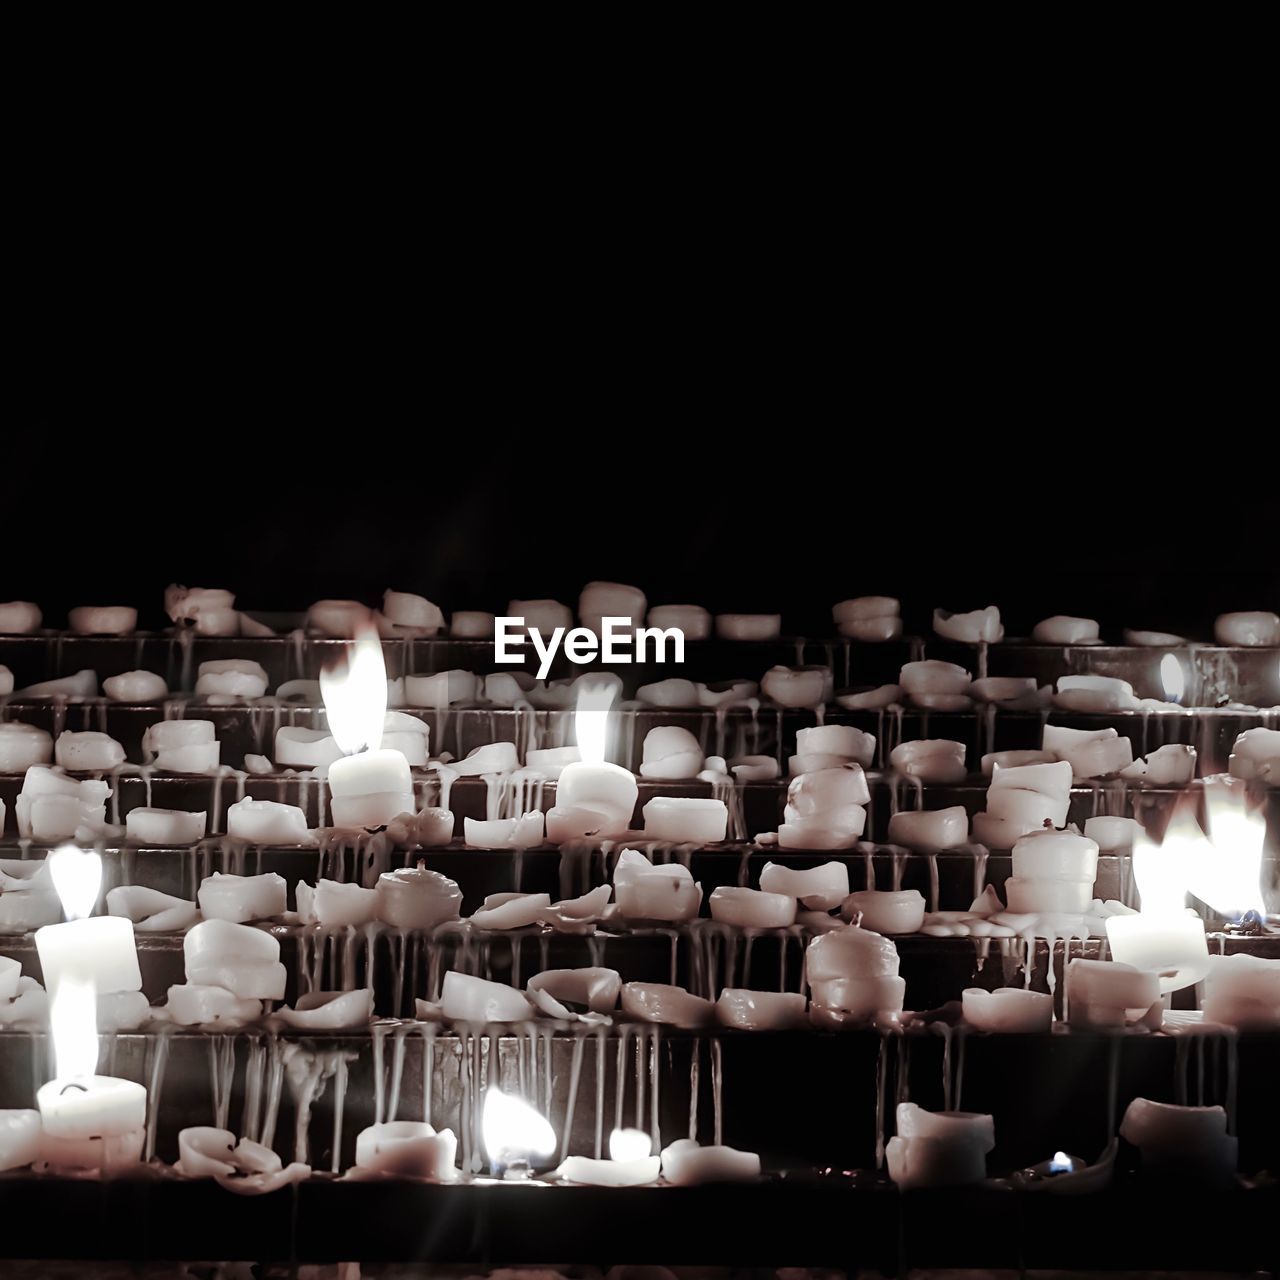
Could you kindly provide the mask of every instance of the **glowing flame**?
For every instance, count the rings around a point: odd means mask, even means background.
[[[648,1158],[652,1152],[652,1142],[649,1134],[637,1129],[629,1128],[616,1128],[611,1133],[609,1143],[610,1158],[615,1161],[633,1161]]]
[[[335,669],[321,671],[320,682],[330,731],[340,749],[347,755],[378,748],[381,741],[387,705],[387,679],[381,645],[376,629],[367,624],[358,630],[345,664]]]
[[[1168,653],[1161,659],[1160,674],[1166,700],[1176,703],[1181,703],[1186,690],[1186,674],[1181,662],[1174,654]]]
[[[70,845],[64,845],[52,851],[47,858],[50,875],[67,920],[84,919],[91,915],[98,898],[102,877],[102,861],[99,854]]]
[[[1190,862],[1189,888],[1192,894],[1223,916],[1237,918],[1252,910],[1264,914],[1266,910],[1261,888],[1263,848],[1266,829],[1265,818],[1260,810],[1250,813],[1247,808],[1247,788],[1223,776],[1206,780],[1205,788],[1208,840],[1202,834]]]
[[[50,1031],[54,1049],[56,1078],[63,1079],[92,1076],[96,1071],[99,1048],[96,1024],[96,991],[93,984],[76,978],[67,977],[58,982],[53,992],[50,1007]]]
[[[1180,806],[1171,820],[1162,844],[1157,845],[1141,830],[1135,833],[1132,855],[1132,868],[1140,899],[1140,910],[1145,915],[1182,915],[1185,911],[1190,874],[1188,856],[1191,846],[1190,837],[1182,828],[1187,827],[1198,839],[1204,839],[1192,816]]]
[[[589,763],[601,763],[605,761],[608,733],[608,713],[621,687],[621,679],[613,674],[593,673],[584,676],[577,681],[577,698],[575,718],[575,732],[581,759]]]
[[[550,1123],[537,1110],[521,1099],[507,1095],[491,1086],[486,1093],[482,1116],[482,1135],[485,1149],[494,1173],[503,1167],[553,1155],[556,1149],[556,1136]]]
[[[1069,1155],[1062,1151],[1056,1151],[1047,1166],[1050,1173],[1062,1173],[1074,1171],[1074,1163]]]

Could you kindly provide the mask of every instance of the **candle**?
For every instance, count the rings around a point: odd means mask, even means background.
[[[563,1005],[582,1005],[594,1013],[609,1014],[618,1006],[622,983],[618,971],[602,967],[591,966],[574,969],[545,970],[529,979],[526,988],[532,997],[541,992]]]
[[[994,1148],[994,1121],[991,1115],[962,1112],[928,1112],[911,1103],[899,1103],[896,1111],[898,1134],[887,1143],[886,1156],[890,1178],[902,1189],[966,1185],[983,1181],[986,1175],[986,1155]]]
[[[169,690],[164,678],[155,673],[144,670],[136,670],[105,678],[102,683],[103,692],[110,701],[126,703],[142,703],[155,701],[168,696]]]
[[[753,710],[759,708],[756,699],[760,689],[757,683],[745,680],[732,680],[725,682],[717,682],[712,684],[698,683],[695,686],[697,693],[697,705],[704,708],[712,709],[737,705],[743,705]]]
[[[1033,629],[1032,638],[1036,643],[1048,645],[1091,645],[1099,643],[1100,628],[1098,623],[1093,619],[1056,615],[1040,621]]]
[[[1132,745],[1129,738],[1119,736],[1114,728],[1095,730],[1080,730],[1049,724],[1045,724],[1043,736],[1044,749],[1053,753],[1057,759],[1069,762],[1072,766],[1074,780],[1084,780],[1118,773],[1132,763]]]
[[[486,774],[500,774],[515,772],[520,765],[514,742],[502,741],[482,745],[471,750],[464,759],[452,761],[449,766],[455,776],[482,776]]]
[[[643,855],[633,850],[624,850],[619,857],[614,873],[614,890],[618,909],[624,918],[675,921],[691,919],[697,915],[702,901],[702,886],[694,882],[688,868],[678,863],[654,865]]]
[[[368,987],[353,990],[313,992],[302,995],[296,1000],[296,1007],[283,1006],[276,1014],[287,1027],[312,1033],[357,1030],[366,1028],[374,1016],[374,994]]]
[[[245,876],[215,872],[201,881],[196,898],[205,918],[227,920],[239,923],[282,915],[286,909],[287,887],[284,878],[275,873]]]
[[[761,1175],[761,1162],[757,1154],[719,1145],[702,1147],[694,1139],[681,1139],[663,1149],[661,1157],[662,1175],[667,1182],[676,1186],[690,1186],[711,1183],[754,1181]]]
[[[70,609],[68,617],[70,631],[80,635],[131,635],[137,627],[137,609],[125,606],[82,606]]]
[[[795,920],[797,907],[795,897],[745,888],[721,886],[713,890],[708,901],[712,919],[746,929],[769,929],[788,928]]]
[[[1155,972],[1142,971],[1121,961],[1096,961],[1072,959],[1066,973],[1068,1017],[1071,1024],[1089,1027],[1122,1028],[1128,1025],[1141,1025],[1155,1030],[1161,1026],[1160,978]]]
[[[261,1000],[239,997],[224,987],[206,984],[188,983],[172,985],[167,992],[166,1012],[171,1021],[180,1026],[201,1026],[238,1027],[260,1019],[262,1012]]]
[[[46,864],[47,860],[32,861],[10,860],[0,860],[0,934],[21,934],[58,921],[63,913]]]
[[[626,982],[621,987],[621,1006],[623,1013],[637,1020],[694,1029],[711,1025],[716,1017],[715,1004],[711,1001],[692,994],[682,987],[669,984],[642,982]]]
[[[521,619],[523,627],[536,632],[545,639],[550,639],[559,628],[562,635],[573,627],[573,612],[568,606],[552,599],[537,599],[533,600],[510,600],[505,617]]]
[[[405,677],[405,695],[407,703],[412,706],[441,710],[455,703],[473,701],[478,697],[479,683],[476,676],[468,671],[454,669],[426,675],[409,675]],[[488,635],[491,639],[493,630],[491,624]]]
[[[898,684],[885,684],[863,691],[841,694],[836,697],[837,705],[848,710],[879,710],[887,708],[900,701],[903,691]]]
[[[43,1130],[39,1112],[35,1110],[0,1110],[0,1172],[21,1168],[32,1164],[39,1159]]]
[[[809,772],[822,768],[840,767],[846,763],[854,763],[864,768],[870,767],[874,759],[876,743],[875,737],[852,726],[842,725],[822,725],[797,730],[797,754],[791,758],[791,773]]]
[[[638,783],[630,771],[605,762],[608,727],[608,712],[622,684],[617,677],[591,675],[578,682],[575,727],[581,761],[564,766],[557,783],[556,804],[546,815],[547,838],[554,844],[594,834],[601,837],[617,836],[629,830],[638,796]]]
[[[547,779],[558,780],[567,766],[581,760],[581,754],[577,746],[556,748],[530,749],[526,754],[526,766],[531,771],[535,771]]]
[[[652,607],[648,610],[647,623],[648,627],[666,630],[674,627],[682,632],[686,640],[706,640],[711,634],[711,615],[705,608],[695,605],[664,605]]]
[[[382,650],[376,631],[367,626],[360,629],[345,671],[321,673],[321,686],[331,733],[346,755],[329,766],[328,775],[333,822],[336,826],[373,828],[386,825],[400,814],[416,812],[410,768],[401,751],[379,749],[386,714],[387,686]]]
[[[898,845],[923,853],[933,853],[963,845],[968,841],[968,815],[963,806],[952,806],[945,809],[932,811],[900,811],[890,818],[887,835],[889,843]]]
[[[846,920],[858,922],[864,928],[880,934],[906,934],[918,932],[923,924],[926,902],[918,890],[880,891],[872,889],[852,893],[845,900],[840,913]]]
[[[1221,1106],[1203,1107],[1176,1106],[1139,1097],[1130,1102],[1119,1129],[1120,1136],[1140,1150],[1144,1175],[1167,1179],[1179,1185],[1191,1184],[1227,1187],[1234,1185],[1239,1139],[1227,1133],[1227,1114]]]
[[[434,636],[444,628],[445,620],[442,611],[425,597],[411,593],[388,590],[384,592],[382,615],[398,629],[417,636]]]
[[[972,677],[967,669],[959,665],[937,660],[924,660],[907,663],[900,669],[899,687],[918,705],[939,710],[962,710],[968,706]]]
[[[206,920],[196,925],[185,934],[183,947],[186,975],[188,983],[221,987],[243,1000],[280,1000],[284,996],[287,974],[280,960],[280,943],[269,932],[247,925],[221,920]]]
[[[1006,893],[1009,911],[1017,913],[1084,914],[1092,901],[1098,851],[1095,841],[1071,831],[1044,830],[1021,837],[1013,846],[1012,875],[1006,882]]]
[[[940,609],[935,609],[933,615],[934,631],[939,637],[957,642],[972,644],[997,643],[1003,639],[1004,631],[1000,618],[999,609],[995,606],[989,606],[984,609],[963,613],[953,613]]]
[[[535,679],[526,672],[504,673],[485,674],[483,684],[482,697],[484,701],[498,706],[509,707],[520,706],[528,702],[527,693],[534,687]]]
[[[1249,729],[1237,736],[1229,760],[1229,772],[1233,777],[1247,781],[1258,780],[1280,786],[1280,729],[1260,728]]]
[[[1241,953],[1230,955],[1209,955],[1205,983],[1204,1015],[1206,1020],[1244,1030],[1280,1030],[1280,959],[1271,959]]]
[[[530,927],[538,923],[550,906],[550,894],[529,894],[508,892],[489,895],[485,898],[482,908],[474,912],[470,918],[473,926],[478,929],[503,931]]]
[[[699,706],[697,688],[693,682],[682,678],[672,678],[641,686],[636,693],[636,700],[648,706],[674,708],[687,708]]]
[[[830,667],[814,666],[791,668],[779,665],[770,668],[760,681],[763,694],[779,706],[794,708],[814,708],[823,705],[833,691],[833,677]]]
[[[450,810],[437,807],[425,807],[413,815],[403,814],[387,826],[387,834],[397,848],[437,848],[447,846],[452,841],[455,823],[454,816]]]
[[[689,730],[676,726],[660,726],[649,731],[644,740],[640,773],[642,777],[666,780],[681,780],[695,777],[703,767],[704,757],[698,740]]]
[[[544,814],[540,811],[530,811],[517,818],[480,820],[464,817],[464,842],[468,848],[494,849],[528,849],[542,844],[544,839]]]
[[[1186,744],[1166,744],[1121,771],[1121,777],[1153,786],[1185,786],[1195,779],[1197,754],[1194,747]]]
[[[900,743],[890,754],[890,764],[895,771],[928,784],[954,784],[964,781],[967,775],[965,744],[948,740],[926,740]]]
[[[770,862],[766,863],[760,874],[760,888],[766,892],[794,897],[805,907],[814,910],[829,910],[840,905],[849,894],[848,868],[844,863],[833,861],[800,871]]]
[[[457,882],[420,864],[415,867],[405,867],[380,874],[376,887],[378,918],[394,928],[428,930],[445,921],[458,919],[463,896]]]
[[[900,602],[895,598],[883,596],[868,596],[845,600],[833,606],[833,619],[841,636],[864,642],[878,643],[898,639],[902,633],[902,621],[900,615]]]
[[[15,811],[20,836],[53,842],[78,838],[84,832],[88,839],[99,833],[105,825],[105,803],[110,793],[109,784],[100,780],[87,779],[78,781],[67,776],[62,770],[43,766],[32,766],[26,771],[22,790],[17,799]]]
[[[179,932],[191,927],[199,918],[195,903],[143,886],[118,886],[107,892],[106,905],[109,915],[122,917],[131,921],[135,932]]]
[[[310,845],[315,843],[315,837],[306,824],[306,816],[301,807],[272,801],[260,801],[248,797],[228,806],[226,817],[227,834],[251,843],[265,846],[292,845]]]
[[[464,639],[478,639],[492,641],[494,637],[496,619],[494,613],[482,611],[456,611],[451,615],[450,628],[450,635],[455,638]]]
[[[707,798],[668,796],[656,796],[643,806],[643,826],[646,837],[650,839],[686,843],[710,844],[722,841],[727,837],[728,809],[723,801]]]
[[[736,614],[729,613],[715,615],[715,632],[717,637],[724,640],[747,641],[765,641],[777,639],[781,632],[781,614]]]
[[[987,794],[987,812],[991,817],[1023,828],[1022,835],[1047,826],[1057,828],[1065,825],[1069,809],[1073,772],[1070,764],[1064,761],[1052,763],[1032,763],[1009,767],[993,762],[992,780]]]
[[[754,755],[747,755],[733,758],[729,763],[729,768],[738,784],[772,781],[780,775],[777,761],[772,756]]]
[[[124,748],[106,733],[78,733],[67,732],[59,734],[54,746],[54,759],[59,768],[81,773],[103,773],[124,763]]]
[[[165,720],[152,725],[143,734],[142,745],[144,753],[161,772],[188,773],[208,772],[219,767],[220,747],[215,738],[215,724],[207,720]]]
[[[626,624],[628,630],[645,617],[647,602],[644,592],[633,586],[609,582],[593,581],[583,588],[578,601],[578,617],[584,627],[599,634],[605,617],[613,618],[616,623]]]
[[[289,726],[282,726],[276,731],[273,754],[275,764],[282,767],[307,768],[326,768],[342,758],[343,753],[334,739],[326,730]]]
[[[1050,1030],[1053,1019],[1053,998],[1052,994],[1007,987],[991,991],[975,988],[966,988],[962,993],[962,1009],[965,1022],[979,1030],[996,1033],[1044,1033]]]
[[[72,675],[40,682],[29,686],[21,691],[21,696],[30,699],[44,698],[57,699],[87,699],[97,696],[98,686],[96,673],[90,669],[84,669]]]
[[[200,813],[188,813],[186,809],[130,809],[124,816],[124,831],[132,845],[193,845],[198,840],[204,840],[207,815],[202,809]]]
[[[784,849],[803,849],[822,850],[851,848],[857,841],[865,828],[866,810],[870,797],[863,771],[859,766],[847,765],[840,768],[814,771],[798,775],[789,784],[783,822],[778,829],[779,846]]]
[[[19,634],[29,634],[39,629],[42,622],[42,612],[38,606],[30,602],[12,601],[0,605],[0,634],[14,635]]]
[[[982,756],[980,764],[981,773],[988,778],[994,777],[995,768],[1011,768],[1043,763],[1053,763],[1056,759],[1054,754],[1041,750],[1012,750],[987,753]]]
[[[370,923],[377,918],[378,896],[376,889],[367,889],[357,884],[320,879],[314,888],[300,881],[296,887],[298,913],[303,922],[330,928],[357,926]]]
[[[216,700],[231,698],[259,698],[265,695],[268,683],[267,673],[257,661],[243,659],[227,659],[202,662],[199,666],[195,688],[196,695]]]
[[[478,1024],[524,1022],[534,1017],[534,1010],[523,993],[513,987],[451,970],[445,974],[441,990],[440,1008],[443,1017],[454,1022]]]
[[[978,703],[995,705],[1018,710],[1038,710],[1041,704],[1041,696],[1034,677],[985,677],[974,680],[969,687],[969,696]]]
[[[578,1156],[568,1156],[556,1171],[556,1176],[565,1181],[582,1185],[616,1187],[648,1185],[657,1181],[661,1170],[661,1158],[652,1154],[651,1136],[641,1130],[616,1128],[611,1133],[609,1147],[610,1157],[607,1161]]]
[[[1135,819],[1119,817],[1100,816],[1087,819],[1084,828],[1084,835],[1097,843],[1101,852],[1111,853],[1129,850],[1133,846],[1136,834],[1141,831],[1140,825]]]
[[[452,1130],[446,1129],[439,1132],[425,1122],[394,1121],[370,1126],[357,1135],[355,1154],[355,1168],[400,1177],[412,1177],[438,1182],[449,1182],[457,1179],[458,1172],[455,1166],[457,1140]]]
[[[716,1002],[715,1009],[717,1020],[722,1025],[746,1031],[796,1030],[808,1026],[807,1002],[804,994],[725,988]]]
[[[486,1093],[481,1120],[482,1139],[493,1176],[511,1179],[527,1177],[535,1162],[553,1155],[556,1148],[556,1137],[551,1125],[541,1114],[523,1100],[505,1094],[491,1085]]]
[[[869,930],[849,926],[832,930],[811,939],[805,953],[805,974],[812,996],[811,1019],[819,1026],[857,1025],[882,1019],[896,1021],[902,1009],[905,996],[905,982],[899,975],[899,956],[892,941]]]
[[[1055,707],[1085,713],[1104,713],[1135,710],[1138,704],[1131,683],[1117,678],[1090,675],[1060,676],[1053,699]]]
[[[1214,623],[1214,636],[1218,644],[1225,646],[1267,647],[1280,645],[1280,615],[1269,611],[1233,612],[1219,615]]]
[[[0,773],[25,773],[32,765],[46,765],[52,760],[53,744],[51,735],[38,727],[18,722],[0,722]]]
[[[196,634],[215,636],[234,636],[240,633],[240,615],[235,609],[235,595],[226,589],[188,588],[174,584],[166,588],[164,595],[165,612],[175,624],[191,626]]]

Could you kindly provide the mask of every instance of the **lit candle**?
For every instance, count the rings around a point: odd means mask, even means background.
[[[608,730],[608,711],[616,697],[621,683],[616,676],[585,676],[578,682],[575,727],[581,761],[564,766],[557,783],[556,804],[546,815],[546,832],[549,842],[558,843],[591,835],[603,838],[620,835],[630,829],[638,794],[638,782],[630,771],[605,761]]]
[[[483,1106],[481,1126],[484,1146],[493,1176],[514,1180],[528,1177],[535,1162],[553,1155],[556,1148],[556,1136],[550,1123],[537,1111],[521,1099],[509,1096],[491,1085],[487,1092]]]
[[[341,673],[321,672],[321,684],[331,733],[346,756],[329,766],[328,777],[334,825],[341,827],[381,827],[402,814],[416,811],[410,767],[403,753],[393,750],[379,750],[387,705],[387,683],[381,645],[375,630],[367,626],[359,630],[347,668]]]
[[[569,1156],[561,1163],[555,1175],[565,1181],[582,1185],[606,1187],[618,1187],[648,1185],[657,1181],[661,1170],[661,1158],[652,1154],[651,1136],[637,1129],[614,1129],[610,1137],[608,1161],[579,1156]]]

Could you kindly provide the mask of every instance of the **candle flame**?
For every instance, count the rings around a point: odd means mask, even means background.
[[[588,763],[603,763],[606,756],[608,732],[608,713],[621,687],[621,680],[613,673],[592,673],[582,677],[576,682],[577,696],[575,719],[575,732],[581,759]]]
[[[91,915],[98,899],[102,877],[102,860],[98,853],[71,845],[63,845],[48,854],[49,872],[67,921],[83,919]]]
[[[555,1153],[557,1142],[553,1127],[539,1112],[522,1099],[507,1095],[495,1087],[490,1087],[486,1093],[482,1116],[482,1137],[492,1171],[496,1173],[503,1167],[519,1162],[548,1157]]]
[[[644,1131],[632,1128],[615,1128],[610,1135],[609,1146],[610,1158],[615,1161],[632,1161],[648,1158],[652,1152],[652,1143],[650,1135]]]
[[[1160,667],[1160,674],[1166,700],[1176,703],[1181,703],[1186,690],[1186,674],[1182,664],[1173,653],[1166,653],[1162,659]]]
[[[1062,1151],[1056,1151],[1050,1161],[1048,1167],[1050,1172],[1055,1173],[1071,1172],[1073,1169],[1073,1162],[1070,1156],[1066,1153]]]
[[[359,628],[343,664],[332,670],[321,670],[320,683],[330,731],[339,748],[347,755],[378,748],[381,741],[387,705],[387,679],[381,644],[376,628],[367,623]]]
[[[52,993],[50,1008],[50,1033],[54,1048],[55,1074],[58,1079],[73,1079],[95,1075],[99,1049],[96,1021],[96,991],[93,983],[67,976],[58,982]]]

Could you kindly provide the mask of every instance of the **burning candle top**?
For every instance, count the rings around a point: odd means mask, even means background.
[[[415,808],[411,772],[405,755],[396,749],[380,749],[387,707],[386,673],[379,636],[371,625],[359,629],[344,668],[322,672],[320,682],[330,730],[344,757],[330,764],[327,777],[332,798],[332,815],[335,826],[372,828],[386,825],[403,813],[414,814]]]

